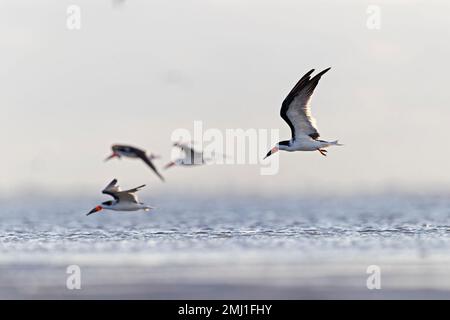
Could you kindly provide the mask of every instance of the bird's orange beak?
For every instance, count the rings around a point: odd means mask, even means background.
[[[117,153],[114,152],[103,161],[107,161],[115,157],[121,158],[119,157],[121,156]]]
[[[265,159],[271,155],[279,151],[279,148],[277,147],[273,147],[267,154],[264,158]]]
[[[170,162],[164,166],[164,169],[167,169],[175,165],[175,162]]]
[[[91,214],[99,211],[103,209],[103,207],[99,205],[97,206],[88,213],[86,214],[87,216]]]

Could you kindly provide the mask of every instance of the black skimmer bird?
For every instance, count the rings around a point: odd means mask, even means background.
[[[206,163],[202,152],[199,152],[194,149],[186,144],[185,144],[177,142],[172,145],[181,149],[184,155],[184,158],[179,158],[175,160],[170,162],[164,166],[164,169],[167,169],[175,165],[178,166],[191,166],[202,165]]]
[[[124,157],[132,158],[136,159],[140,159],[151,168],[160,179],[164,181],[163,177],[158,171],[152,162],[153,159],[157,159],[158,157],[152,154],[148,156],[144,150],[134,147],[127,145],[114,145],[110,148],[112,148],[112,154],[104,160],[107,161],[115,157],[119,158]]]
[[[145,184],[135,188],[123,191],[121,189],[117,183],[117,179],[114,179],[106,186],[102,193],[112,196],[114,199],[114,201],[106,201],[92,209],[87,215],[97,212],[104,209],[118,211],[134,211],[141,210],[148,211],[154,208],[148,206],[143,203],[139,202],[137,197],[135,193],[145,186]]]
[[[324,149],[331,146],[340,146],[337,140],[330,142],[318,139],[320,136],[317,128],[315,119],[312,117],[310,107],[310,99],[320,79],[330,68],[327,68],[311,78],[311,74],[315,71],[313,69],[306,73],[297,83],[282,103],[280,114],[282,119],[286,121],[290,128],[292,137],[290,140],[281,141],[274,146],[267,154],[264,159],[280,150],[289,151],[317,151],[326,157],[327,150]]]

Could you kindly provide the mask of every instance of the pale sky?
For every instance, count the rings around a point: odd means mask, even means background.
[[[3,0],[0,4],[0,71],[1,140],[0,194],[10,196],[20,191],[38,189],[52,194],[87,193],[98,192],[115,176],[125,188],[146,182],[155,193],[186,190],[190,192],[219,191],[266,193],[297,192],[366,192],[390,189],[412,191],[446,191],[450,189],[449,150],[450,124],[449,60],[450,54],[450,5],[448,1],[335,1],[187,0],[159,1],[129,0],[118,6],[107,0],[38,1],[26,0]],[[171,148],[170,134],[177,128],[192,129],[194,120],[202,120],[205,128],[280,129],[281,140],[290,139],[290,129],[279,116],[281,102],[299,78],[311,68],[320,69],[333,67],[322,79],[313,96],[312,111],[323,139],[332,140],[338,139],[346,146],[330,149],[327,159],[316,153],[280,153],[280,173],[275,176],[261,176],[257,165],[211,166],[195,168],[174,168],[163,173],[168,181],[164,185],[141,163],[130,160],[103,162],[112,143],[122,142],[148,149],[164,157],[155,163],[160,167],[169,160]],[[72,4],[81,7],[81,30],[70,30],[66,27],[67,7]],[[381,10],[381,29],[372,31],[366,27],[368,4],[378,5]]]

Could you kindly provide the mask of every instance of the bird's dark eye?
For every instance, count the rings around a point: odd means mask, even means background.
[[[101,204],[105,205],[112,205],[112,201],[106,201]]]

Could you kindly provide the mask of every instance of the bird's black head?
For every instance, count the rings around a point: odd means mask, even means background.
[[[285,141],[281,141],[276,145],[280,146],[284,146],[286,147],[290,146],[290,141],[288,140],[283,140]],[[283,147],[279,148],[282,149],[282,148]]]
[[[121,153],[124,153],[124,148],[126,148],[126,146],[118,145],[114,145],[110,148],[112,149],[112,154],[105,159],[105,161],[107,161],[113,158],[117,158],[116,157],[120,159],[121,157]]]
[[[106,201],[102,203],[103,205],[110,206],[113,204],[113,201],[109,200],[110,201]]]
[[[274,146],[276,147],[274,147],[268,152],[264,158],[265,159],[271,155],[279,151],[280,149],[283,150],[290,145],[290,141],[286,140],[285,141],[281,141]]]

